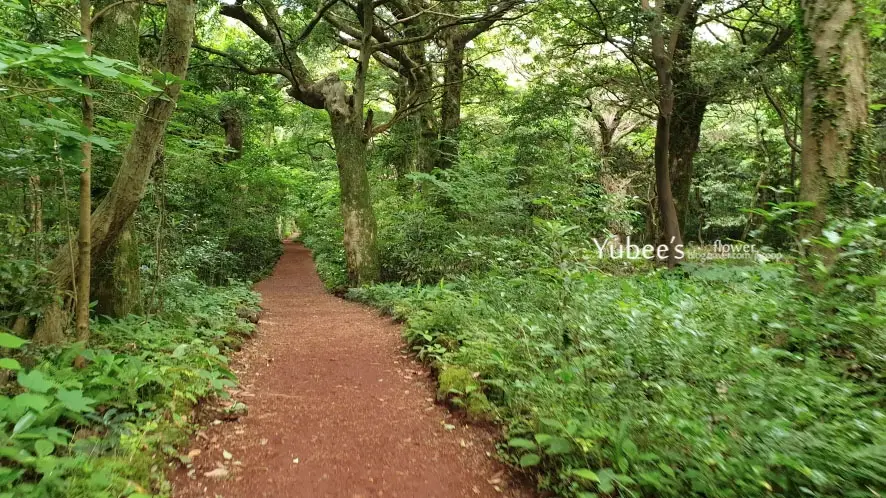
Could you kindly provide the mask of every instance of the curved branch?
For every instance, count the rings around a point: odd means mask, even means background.
[[[272,74],[281,75],[294,84],[295,84],[291,74],[283,68],[268,67],[264,66],[254,67],[250,67],[240,59],[232,54],[210,47],[198,43],[194,43],[192,48],[208,53],[226,58],[231,62],[241,71],[249,75]]]

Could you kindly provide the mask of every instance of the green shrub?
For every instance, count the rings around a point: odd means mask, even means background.
[[[406,336],[423,355],[447,365],[440,373],[441,390],[482,392],[507,426],[510,443],[505,449],[514,463],[535,471],[542,486],[565,496],[613,495],[636,496],[876,496],[871,490],[883,489],[886,446],[880,377],[872,373],[880,360],[866,352],[880,347],[885,323],[882,304],[845,304],[837,314],[829,303],[803,303],[804,294],[789,268],[776,266],[732,267],[689,267],[681,276],[661,273],[614,278],[600,273],[542,269],[518,278],[488,277],[457,282],[444,290],[382,286],[353,292],[353,296],[376,303],[407,316]],[[835,337],[856,338],[834,345]]]
[[[236,380],[223,353],[240,342],[254,327],[238,318],[236,312],[239,307],[255,308],[258,297],[244,285],[211,288],[182,275],[170,280],[160,292],[165,296],[165,311],[150,318],[132,316],[119,320],[94,321],[90,348],[75,344],[59,349],[34,350],[9,334],[0,333],[0,347],[19,349],[26,346],[26,353],[0,359],[0,369],[15,372],[16,381],[3,387],[0,404],[0,496],[12,498],[146,496],[151,492],[169,492],[163,473],[167,457],[178,455],[177,448],[186,443],[192,427],[189,415],[194,405],[203,398],[227,395],[225,388],[233,386]],[[21,363],[33,363],[38,358],[31,368],[23,368]]]

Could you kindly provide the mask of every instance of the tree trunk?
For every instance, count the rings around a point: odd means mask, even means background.
[[[674,47],[671,78],[673,86],[674,104],[669,126],[669,162],[671,186],[681,233],[685,232],[686,224],[690,209],[690,196],[693,172],[693,158],[698,148],[702,124],[708,103],[708,96],[705,88],[695,80],[691,64],[691,58],[695,31],[700,3],[696,2],[690,6],[681,22]],[[680,1],[670,1],[665,4],[666,10],[671,17],[678,16],[682,6]]]
[[[43,231],[43,205],[42,196],[41,179],[39,175],[30,175],[28,181],[28,191],[27,214],[29,222],[28,229],[29,233],[35,234],[34,241],[33,256],[35,261],[39,263],[41,259]]]
[[[693,158],[698,149],[702,124],[707,106],[707,99],[696,92],[689,91],[685,88],[678,89],[675,84],[675,100],[674,111],[670,119],[669,164],[671,184],[675,202],[675,207],[681,232],[685,231],[690,209],[690,197],[693,173]]]
[[[431,171],[437,163],[438,152],[437,148],[438,132],[434,107],[433,103],[432,76],[428,74],[419,78],[416,83],[417,87],[416,96],[421,108],[409,118],[412,126],[416,133],[416,145],[412,162],[414,170],[427,173]]]
[[[81,164],[82,171],[80,175],[78,249],[78,259],[76,289],[76,320],[77,338],[81,341],[89,341],[89,316],[91,261],[90,247],[91,243],[91,187],[92,143],[87,140],[81,143],[81,151],[82,155]],[[89,57],[92,53],[92,5],[90,0],[80,0],[81,26],[81,32],[86,41],[85,52]],[[93,132],[94,113],[92,96],[87,94],[81,97],[82,124],[88,135]],[[91,88],[91,78],[85,74],[82,78],[83,85],[87,90]]]
[[[411,94],[413,101],[407,105],[419,106],[418,110],[409,116],[407,121],[410,131],[415,133],[414,146],[410,160],[411,170],[428,173],[436,166],[438,151],[437,147],[438,133],[437,120],[433,101],[434,93],[433,86],[435,79],[432,65],[428,62],[425,41],[407,45],[406,50],[410,59],[415,63],[416,67],[411,72],[411,88],[407,88],[407,93]],[[410,23],[405,31],[405,36],[420,36],[429,31],[425,21],[420,17],[414,21]],[[414,9],[419,12],[422,8],[420,2],[415,2]]]
[[[96,313],[114,317],[121,317],[141,311],[141,282],[137,232],[133,218],[125,224],[116,242],[105,251],[97,256],[92,273],[92,299],[97,302]],[[97,0],[95,7],[96,13],[103,13],[96,19],[93,34],[96,54],[126,61],[138,67],[140,62],[139,51],[139,25],[142,13],[142,1],[120,3],[115,0]],[[96,101],[100,115],[123,121],[131,119],[126,111],[139,107],[138,100],[129,95],[125,87],[116,83],[100,82],[96,85],[100,98]],[[114,175],[120,164],[120,154],[99,151],[95,156],[95,167]],[[100,192],[107,192],[108,184],[96,189]]]
[[[464,61],[465,43],[448,36],[446,43],[444,70],[444,85],[441,108],[441,118],[439,154],[437,164],[440,169],[446,169],[451,167],[457,162],[459,151],[459,137],[461,102],[464,72]]]
[[[673,268],[678,261],[677,246],[682,246],[683,243],[672,190],[668,164],[670,133],[670,119],[666,112],[661,112],[657,120],[654,157],[656,185],[660,219],[660,224],[664,237],[664,242],[668,247],[667,263],[669,268]]]
[[[238,159],[242,157],[243,145],[243,124],[240,114],[237,109],[231,108],[226,108],[221,111],[219,115],[220,124],[225,129],[225,143],[227,148],[232,150],[225,153],[225,161],[230,161]]]
[[[868,56],[864,36],[865,24],[860,21],[861,12],[859,4],[853,0],[801,0],[801,12],[806,43],[803,102],[800,200],[814,203],[811,213],[812,224],[805,229],[805,236],[819,235],[828,213],[840,210],[839,190],[863,162],[866,154],[864,143],[867,132],[868,90],[865,71]]]
[[[362,29],[361,46],[353,83],[353,93],[348,95],[344,84],[335,76],[328,77],[320,83],[320,90],[323,96],[323,105],[330,118],[332,134],[335,145],[338,169],[343,223],[343,242],[345,250],[349,285],[356,286],[377,282],[380,276],[380,263],[378,255],[376,235],[376,223],[371,200],[371,193],[367,169],[367,146],[372,126],[372,110],[368,112],[364,121],[364,108],[367,76],[373,48],[371,35],[374,23],[374,0],[360,0]]]
[[[144,194],[146,185],[157,151],[181,88],[180,82],[166,86],[163,93],[150,99],[138,120],[130,142],[124,154],[120,168],[108,194],[93,212],[91,230],[91,255],[100,254],[115,242],[125,224],[131,218]],[[159,72],[172,74],[178,79],[184,79],[186,75],[191,43],[193,41],[196,5],[194,0],[168,0],[167,5],[167,19],[159,53]],[[50,284],[57,294],[54,302],[45,311],[37,326],[33,341],[43,343],[56,343],[64,341],[64,329],[70,316],[64,311],[64,297],[71,287],[73,275],[69,255],[76,241],[70,240],[60,250],[49,266],[52,276]],[[163,79],[154,84],[163,87]]]
[[[664,237],[664,243],[667,247],[667,266],[672,269],[682,257],[682,240],[680,227],[671,187],[670,168],[670,130],[675,101],[673,78],[673,68],[674,50],[666,40],[663,31],[663,21],[658,11],[650,32],[651,46],[658,86],[658,113],[654,151],[654,164],[658,202],[660,214],[660,224]],[[691,0],[684,0],[679,10],[675,29],[681,29],[682,22],[681,15],[685,15],[684,9],[691,5]],[[648,10],[650,4],[648,0],[643,0],[642,5]],[[656,252],[656,256],[661,258],[660,253]]]
[[[349,285],[357,286],[378,281],[380,273],[376,236],[376,222],[371,202],[371,194],[367,171],[366,150],[367,143],[364,138],[362,122],[359,116],[338,114],[330,111],[333,138],[335,145],[341,195],[341,209],[344,226],[344,243],[347,265]]]
[[[113,317],[122,317],[132,314],[138,314],[142,312],[139,248],[139,238],[135,229],[135,221],[134,216],[122,228],[115,242],[103,253],[99,255],[93,269],[92,297],[97,303],[95,310],[97,314]]]

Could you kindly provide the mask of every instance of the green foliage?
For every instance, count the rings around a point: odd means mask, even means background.
[[[205,397],[227,396],[225,388],[234,385],[235,378],[228,368],[224,351],[238,344],[253,326],[240,320],[235,312],[238,307],[255,307],[257,296],[242,285],[212,289],[182,276],[165,285],[166,312],[149,318],[134,317],[95,322],[91,346],[73,344],[61,349],[41,350],[36,364],[26,369],[4,357],[0,367],[16,370],[16,384],[5,387],[0,400],[0,464],[0,495],[12,497],[61,497],[144,496],[148,491],[169,492],[163,472],[165,458],[177,454],[176,446],[184,444],[193,424],[189,419],[192,406]],[[0,334],[0,347],[19,348],[23,345],[6,334]],[[21,363],[33,363],[32,354],[24,355]]]
[[[677,102],[671,143],[699,151],[677,159],[694,162],[684,240],[749,239],[791,255],[796,265],[690,262],[669,273],[648,263],[597,258],[591,239],[614,235],[652,242],[659,236],[652,162],[658,86],[649,62],[649,14],[640,4],[603,0],[587,5],[548,0],[468,44],[456,165],[443,171],[412,171],[418,149],[415,120],[436,119],[440,85],[427,96],[432,106],[366,141],[384,284],[350,290],[350,297],[374,304],[406,322],[404,337],[416,355],[439,371],[439,398],[478,420],[498,419],[506,429],[503,458],[536,477],[543,488],[561,496],[874,497],[886,490],[886,431],[884,427],[886,204],[883,170],[834,188],[838,205],[813,237],[804,214],[811,204],[797,201],[800,156],[792,151],[801,116],[797,40],[778,48],[795,6],[792,2],[706,5],[678,23],[668,3],[661,12],[665,31],[691,21],[671,58]],[[93,205],[106,195],[139,112],[132,106],[169,77],[153,69],[164,9],[145,7],[137,43],[142,66],[86,54],[72,10],[54,2],[0,2],[0,333],[0,496],[141,496],[169,491],[159,470],[192,428],[188,411],[203,397],[222,396],[234,380],[224,353],[253,329],[233,312],[256,301],[247,284],[266,275],[281,253],[280,238],[296,234],[311,250],[326,287],[339,293],[347,287],[337,163],[326,111],[292,104],[277,74],[251,75],[234,69],[229,58],[194,50],[187,82],[142,201],[132,221],[147,316],[93,320],[91,343],[43,350],[10,332],[26,336],[52,296],[45,265],[76,232],[80,143],[95,145]],[[348,51],[315,8],[278,9],[283,37],[313,28],[308,38],[294,38],[308,70],[352,81]],[[407,73],[383,72],[401,58],[377,55],[367,80],[367,126],[383,125],[392,103],[411,113]],[[263,40],[200,13],[200,42],[229,51],[248,67],[265,67],[277,59]],[[862,2],[871,48],[872,138],[883,137],[884,28],[881,4]],[[219,118],[227,111],[242,120],[243,157],[232,161]],[[426,57],[432,81],[439,75],[441,39],[421,38],[428,54],[407,43],[398,55]],[[82,96],[97,99],[95,133],[81,126]],[[437,19],[408,16],[417,31],[435,25]],[[681,128],[686,118],[701,120],[701,137]],[[882,164],[884,139],[871,141]],[[346,4],[328,12],[350,17]],[[681,110],[681,99],[703,106]],[[461,3],[448,16],[473,6]]]
[[[41,280],[47,270],[27,255],[37,241],[36,236],[27,233],[27,224],[25,220],[10,215],[0,214],[0,222],[6,226],[0,234],[0,325],[18,316],[36,316],[51,299],[51,294]]]
[[[422,357],[442,362],[441,388],[480,391],[494,404],[511,437],[503,449],[515,465],[534,469],[541,485],[563,495],[686,496],[875,496],[870,490],[882,489],[886,439],[879,400],[884,393],[879,356],[885,315],[882,303],[822,300],[808,296],[787,266],[688,266],[680,277],[659,272],[622,278],[583,270],[567,260],[562,265],[509,278],[492,276],[459,281],[445,288],[381,286],[351,291],[354,297],[375,303],[406,319],[406,337]]]
[[[341,214],[338,202],[340,194],[337,182],[328,170],[320,172],[302,170],[297,173],[295,182],[299,190],[299,202],[296,209],[295,223],[300,231],[300,238],[312,251],[317,270],[326,287],[332,290],[346,289],[347,277],[343,240],[343,228]]]
[[[267,274],[281,254],[278,225],[287,204],[287,174],[258,154],[249,154],[241,160],[221,164],[206,156],[196,157],[190,147],[170,151],[167,163],[169,184],[164,191],[168,220],[174,231],[167,250],[174,256],[174,269],[192,271],[205,282],[215,284],[225,282],[227,278],[255,280]],[[156,209],[146,215],[157,216]]]

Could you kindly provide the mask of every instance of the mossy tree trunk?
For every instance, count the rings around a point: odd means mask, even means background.
[[[401,65],[394,66],[405,84],[400,106],[405,108],[397,110],[408,116],[402,124],[410,133],[410,144],[407,168],[412,171],[429,172],[436,166],[437,154],[438,129],[434,103],[434,69],[428,58],[426,40],[405,45],[404,51],[412,63],[412,67],[406,68]],[[420,0],[410,0],[398,14],[406,19],[404,33],[405,37],[421,37],[430,32],[430,27],[424,17],[416,14],[424,9]]]
[[[97,301],[96,313],[116,317],[141,312],[141,289],[138,233],[136,229],[136,221],[134,217],[124,225],[115,243],[102,254],[98,254],[92,273],[92,299]],[[115,0],[96,0],[95,11],[102,14],[95,21],[93,34],[96,54],[129,62],[135,66],[139,67],[139,25],[143,9],[141,1],[121,2]],[[138,100],[126,93],[124,86],[111,82],[102,82],[96,86],[98,91],[97,108],[101,115],[123,121],[131,119],[130,109],[139,108]],[[95,158],[96,167],[101,169],[105,178],[112,178],[120,164],[120,154],[97,151]],[[106,194],[109,185],[98,185],[94,192],[100,195]]]
[[[433,85],[433,73],[431,67],[427,62],[424,47],[420,44],[416,44],[411,56],[417,62],[418,67],[415,72],[414,85],[412,96],[415,103],[419,108],[417,112],[411,114],[407,121],[416,134],[414,151],[411,158],[411,166],[414,171],[429,172],[435,167],[438,153],[437,143],[438,137],[438,129],[433,100],[434,96]]]
[[[371,35],[374,23],[374,13],[373,0],[361,0],[361,48],[358,56],[352,91],[348,93],[344,83],[333,77],[325,78],[318,87],[323,97],[323,106],[330,118],[338,168],[344,236],[343,241],[346,257],[349,285],[356,286],[377,282],[380,277],[380,265],[376,237],[376,222],[371,200],[371,192],[367,168],[367,146],[371,135],[373,114],[371,110],[364,116],[367,74],[373,49]]]
[[[868,132],[868,86],[866,78],[867,53],[864,17],[861,3],[854,0],[800,0],[803,27],[805,69],[803,88],[803,102],[800,200],[814,203],[810,216],[813,223],[805,228],[807,237],[819,234],[829,214],[841,210],[840,191],[866,157],[865,139]]]
[[[219,112],[219,121],[225,132],[225,145],[230,150],[225,153],[225,161],[232,161],[242,157],[243,151],[243,120],[239,110],[234,107],[226,107]]]
[[[360,115],[338,113],[330,109],[329,112],[338,168],[344,235],[343,241],[345,249],[349,284],[356,286],[378,281],[380,272],[376,236],[376,222],[371,202],[371,194],[367,170],[367,144],[363,131],[363,121]]]
[[[444,76],[444,87],[441,106],[441,124],[439,134],[440,148],[437,165],[443,170],[452,167],[457,160],[459,151],[459,131],[461,124],[461,105],[464,74],[464,59],[466,42],[456,35],[451,35],[446,38],[445,45]]]

